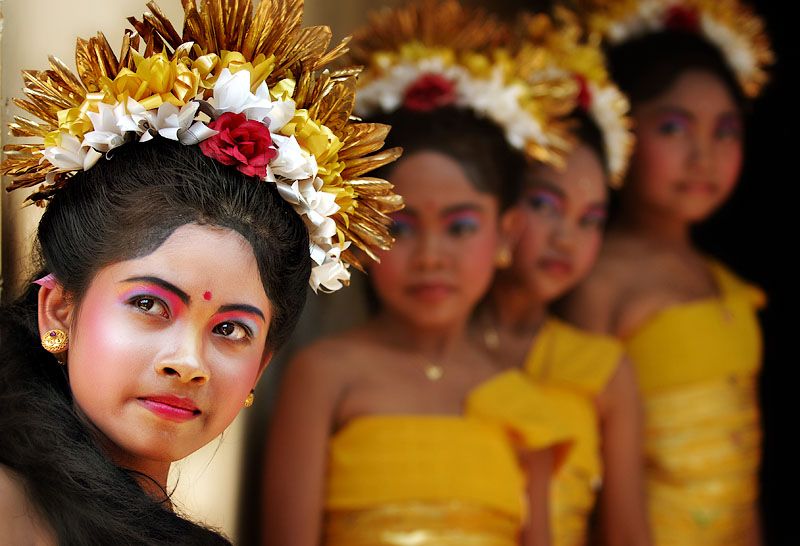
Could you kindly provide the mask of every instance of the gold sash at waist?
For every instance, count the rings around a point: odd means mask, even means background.
[[[519,542],[520,523],[512,516],[476,505],[458,502],[408,502],[355,510],[334,510],[326,513],[324,546],[517,546]]]
[[[674,389],[661,393],[647,395],[645,400],[646,424],[645,444],[647,489],[651,522],[657,546],[680,544],[727,545],[744,544],[753,528],[758,494],[757,475],[760,458],[761,435],[755,377],[730,377]]]

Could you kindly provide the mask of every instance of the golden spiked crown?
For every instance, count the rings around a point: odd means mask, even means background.
[[[262,0],[255,8],[250,0],[182,0],[185,18],[180,34],[153,1],[141,20],[131,17],[117,56],[102,33],[76,42],[76,74],[52,56],[49,69],[23,71],[25,98],[13,101],[34,118],[16,117],[10,126],[13,136],[33,138],[33,142],[7,145],[0,173],[13,177],[8,189],[36,187],[28,199],[42,206],[79,171],[91,168],[97,160],[116,147],[131,141],[143,142],[157,135],[201,148],[204,154],[267,183],[275,183],[281,195],[290,202],[309,228],[313,264],[310,283],[315,290],[333,291],[349,281],[348,266],[362,267],[355,249],[376,260],[375,249],[387,249],[391,243],[388,213],[402,208],[402,200],[385,180],[365,176],[369,172],[398,158],[399,148],[381,151],[389,126],[359,122],[350,116],[355,103],[357,68],[330,70],[324,68],[347,52],[347,39],[330,49],[331,30],[324,26],[302,28],[303,0]]]
[[[579,86],[577,105],[587,113],[602,132],[607,167],[609,172],[611,185],[617,187],[622,183],[634,143],[631,120],[628,115],[630,107],[627,99],[610,79],[601,47],[601,40],[598,34],[589,32],[576,14],[561,6],[556,6],[551,13],[541,13],[522,16],[519,26],[519,48],[523,51],[530,49],[532,54],[539,54],[546,59],[540,63],[546,66],[544,70],[532,73],[533,82],[544,76],[563,75],[574,78]]]
[[[366,67],[360,81],[355,111],[363,117],[404,108],[411,110],[429,110],[444,106],[453,106],[472,110],[476,115],[494,122],[504,133],[509,144],[532,159],[560,165],[572,142],[561,117],[573,109],[577,88],[571,78],[561,75],[531,83],[530,75],[542,69],[541,56],[533,51],[513,51],[513,35],[508,27],[483,10],[463,7],[455,0],[420,0],[399,8],[383,10],[373,13],[365,26],[354,33],[350,48],[350,60]]]

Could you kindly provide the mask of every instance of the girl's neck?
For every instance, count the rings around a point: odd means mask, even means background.
[[[445,359],[454,353],[462,346],[466,339],[466,319],[458,322],[438,328],[428,328],[415,325],[388,310],[383,310],[373,323],[374,331],[379,332],[385,343],[395,348],[400,348],[404,351],[418,353],[432,359],[439,360]]]
[[[119,467],[133,472],[133,476],[141,488],[156,502],[163,502],[171,508],[167,487],[167,482],[170,466],[169,462],[137,458],[132,456],[115,445],[111,445],[109,441],[104,441],[104,445],[112,460]]]
[[[524,335],[536,332],[547,317],[548,302],[533,293],[521,283],[504,273],[500,272],[490,293],[488,303],[492,321],[497,328],[506,330],[512,333]]]
[[[611,227],[609,231],[631,235],[654,242],[662,246],[680,250],[687,250],[693,247],[691,236],[691,223],[687,221],[661,211],[649,209],[632,203],[623,208],[618,218]]]

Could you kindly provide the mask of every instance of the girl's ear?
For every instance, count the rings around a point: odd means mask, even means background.
[[[38,294],[38,325],[40,336],[51,330],[62,330],[68,333],[72,322],[74,307],[72,300],[68,295],[61,284],[56,280],[51,281],[42,285]]]
[[[524,228],[524,217],[520,205],[514,205],[502,214],[500,221],[500,244],[506,246],[513,254],[521,238]]]

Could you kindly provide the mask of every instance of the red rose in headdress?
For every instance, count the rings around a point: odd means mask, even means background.
[[[701,29],[700,22],[700,15],[698,11],[689,7],[676,5],[671,7],[666,13],[664,22],[666,27],[672,30],[699,33]]]
[[[277,156],[277,150],[273,147],[269,129],[261,122],[247,119],[245,115],[226,112],[207,126],[216,130],[217,134],[201,142],[199,146],[205,155],[223,164],[235,166],[241,172],[246,175],[262,178],[266,177],[266,168],[270,160]]]
[[[592,98],[587,79],[581,75],[577,74],[574,76],[579,86],[579,92],[577,98],[578,105],[583,111],[588,113],[590,111]]]
[[[403,105],[407,110],[427,112],[435,109],[453,104],[456,99],[456,93],[455,86],[453,82],[437,74],[425,74],[415,81],[406,91]]]

